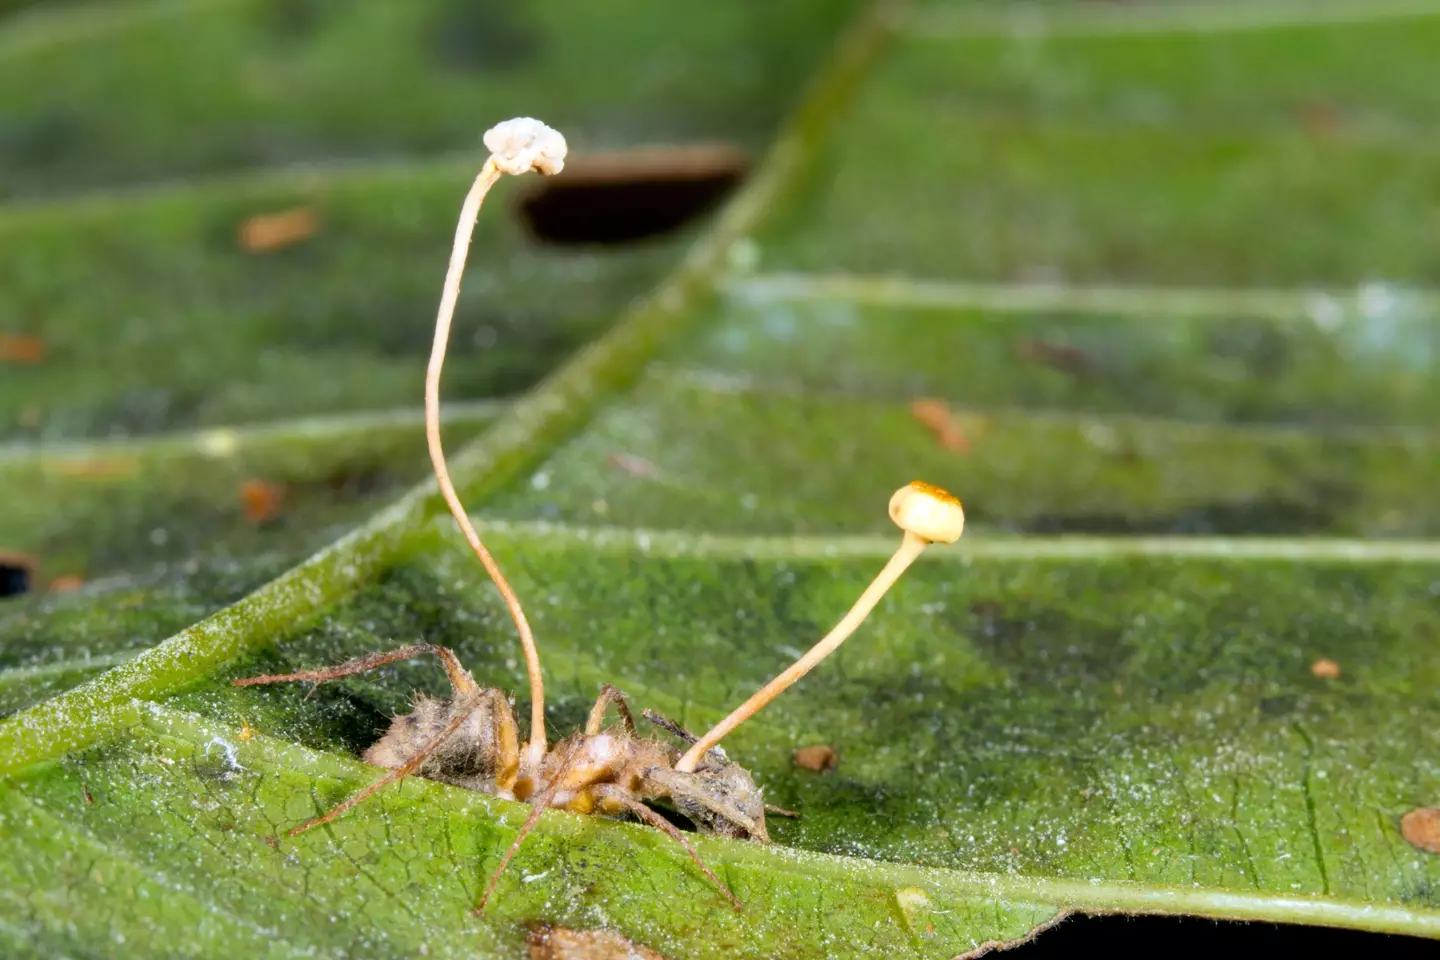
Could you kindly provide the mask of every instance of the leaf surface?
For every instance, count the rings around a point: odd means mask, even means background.
[[[545,815],[481,919],[468,913],[526,808],[428,781],[407,781],[317,832],[284,834],[375,776],[355,759],[417,690],[445,691],[436,665],[418,660],[320,687],[231,688],[231,678],[314,666],[421,640],[453,646],[481,682],[523,691],[524,673],[505,611],[427,483],[392,498],[425,470],[414,417],[382,414],[414,392],[442,250],[421,256],[411,237],[442,244],[466,177],[463,164],[325,174],[313,183],[244,172],[257,204],[210,183],[118,199],[63,199],[0,212],[0,234],[57,251],[14,272],[47,299],[76,285],[130,229],[151,230],[147,268],[119,266],[46,322],[86,340],[103,287],[153,313],[157,340],[193,351],[156,376],[168,399],[139,421],[117,419],[125,389],[93,346],[30,370],[30,390],[54,390],[43,430],[74,445],[13,448],[0,463],[0,490],[30,505],[0,531],[30,551],[115,576],[74,595],[6,605],[0,637],[0,833],[24,853],[0,863],[0,939],[14,954],[514,956],[535,923],[615,930],[666,956],[955,956],[1031,935],[1075,911],[1149,912],[1301,922],[1440,938],[1440,860],[1401,837],[1401,816],[1440,797],[1436,420],[1429,364],[1440,329],[1417,209],[1435,206],[1426,43],[1440,15],[1335,2],[1304,26],[1288,4],[1144,7],[1126,30],[1105,10],[1046,9],[1020,34],[1009,10],[985,5],[878,5],[849,24],[747,184],[683,256],[675,243],[602,255],[537,252],[493,204],[483,217],[469,326],[529,308],[551,338],[456,357],[453,398],[515,397],[447,413],[453,468],[489,542],[525,600],[546,662],[552,736],[579,725],[603,682],[694,728],[711,724],[829,628],[899,543],[883,507],[893,488],[918,475],[958,490],[974,522],[958,546],[932,549],[840,652],[726,743],[795,821],[773,820],[774,847],[699,837],[696,848],[747,905],[734,914],[679,849],[654,830],[558,813]],[[397,90],[440,104],[466,90],[394,35],[459,8],[436,2],[399,9],[375,2],[342,24],[303,4],[319,25],[269,52],[301,86],[292,123],[325,145],[306,158],[358,152],[357,129],[403,152],[456,145],[455,107],[405,114],[381,99],[355,128],[326,83],[354,83],[363,54],[389,57]],[[715,54],[696,82],[632,97],[630,121],[662,137],[694,129],[760,140],[775,100],[758,81],[786,37],[834,37],[835,12],[799,3],[776,12],[748,67],[716,65],[749,40],[738,12],[675,21],[675,48]],[[537,97],[585,136],[628,138],[611,105],[664,61],[643,10],[605,85],[568,76],[598,42],[542,3],[515,15],[544,38],[536,62],[484,68],[543,77]],[[300,201],[354,227],[316,234],[313,258],[255,266],[233,251],[236,218]],[[112,46],[118,64],[154,30],[186,31],[212,59],[275,9],[232,1],[137,19]],[[248,353],[309,323],[316,340],[247,407]],[[297,492],[278,525],[248,522],[235,488],[257,476]],[[178,175],[246,167],[225,125],[168,168]],[[67,160],[71,185],[120,184],[161,162],[139,141],[113,172]],[[315,392],[327,337],[359,356],[352,380]],[[12,46],[1,57],[76,57],[81,40]],[[812,774],[791,759],[806,744],[834,747],[838,768]],[[184,115],[182,91],[149,89],[160,126]],[[203,285],[144,284],[184,256]],[[511,114],[502,78],[465,108]],[[1342,57],[1360,35],[1387,56],[1369,68]],[[213,390],[185,386],[198,357],[217,364]],[[208,311],[224,334],[187,336],[186,321]],[[388,248],[390,271],[364,266]]]

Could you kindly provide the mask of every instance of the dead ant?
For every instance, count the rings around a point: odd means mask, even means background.
[[[895,493],[889,513],[906,534],[899,550],[841,622],[811,650],[700,738],[649,709],[643,715],[653,724],[689,744],[684,753],[663,740],[639,735],[624,694],[608,683],[602,690],[583,729],[547,749],[542,678],[536,644],[518,599],[475,530],[449,476],[440,437],[439,379],[471,235],[483,198],[503,172],[518,175],[533,169],[546,175],[560,172],[567,147],[562,135],[538,121],[523,117],[495,126],[483,138],[491,152],[463,205],[442,297],[425,389],[427,440],[438,487],[462,533],[501,594],[516,625],[526,661],[531,691],[530,741],[522,743],[509,699],[500,689],[479,686],[449,648],[425,643],[365,656],[333,667],[235,680],[236,686],[302,681],[323,682],[429,653],[439,657],[453,690],[449,700],[419,696],[411,713],[394,718],[386,734],[363,754],[364,760],[391,772],[322,815],[290,831],[291,836],[331,821],[385,786],[413,774],[503,798],[530,802],[532,811],[490,879],[475,909],[481,912],[511,859],[547,808],[612,817],[633,816],[675,839],[738,911],[742,903],[704,863],[679,829],[646,803],[667,800],[701,832],[769,843],[764,814],[797,815],[766,804],[750,773],[727,758],[717,743],[827,656],[846,639],[929,542],[954,542],[963,530],[964,513],[957,499],[940,488],[916,481]],[[619,729],[602,726],[612,703],[621,717]]]

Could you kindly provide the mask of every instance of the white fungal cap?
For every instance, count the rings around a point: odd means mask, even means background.
[[[929,542],[953,543],[960,538],[964,527],[964,512],[959,499],[942,488],[922,481],[913,481],[893,494],[889,507],[890,517],[901,529]]]
[[[496,167],[506,174],[521,175],[533,169],[544,175],[552,175],[561,172],[567,151],[567,145],[564,136],[539,120],[522,116],[499,123],[486,132],[483,139],[485,146],[491,151]]]

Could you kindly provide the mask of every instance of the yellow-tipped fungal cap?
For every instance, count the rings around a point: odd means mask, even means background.
[[[941,487],[921,481],[914,481],[896,491],[889,502],[889,516],[903,530],[930,542],[953,543],[962,536],[964,525],[964,511],[959,499]]]

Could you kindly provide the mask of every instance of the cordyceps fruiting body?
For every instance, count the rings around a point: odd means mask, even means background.
[[[492,876],[476,908],[483,909],[508,864],[546,809],[558,808],[589,815],[638,818],[674,838],[737,910],[742,903],[705,865],[679,828],[647,804],[668,803],[700,832],[768,844],[765,812],[796,816],[766,804],[750,773],[727,758],[718,743],[841,645],[928,543],[956,541],[963,530],[964,514],[959,501],[943,489],[917,481],[898,490],[890,501],[890,516],[905,531],[901,547],[838,625],[809,651],[704,735],[698,738],[673,721],[647,710],[643,716],[666,734],[687,744],[683,752],[668,740],[640,734],[623,693],[611,685],[604,686],[583,729],[552,745],[546,741],[543,681],[537,647],[521,603],[472,524],[450,478],[440,437],[439,382],[473,229],[486,194],[503,174],[558,174],[562,169],[568,146],[559,132],[531,118],[516,118],[493,127],[483,138],[492,153],[480,170],[462,207],[440,304],[425,384],[426,438],[438,489],[466,540],[499,591],[516,626],[525,659],[531,697],[528,739],[523,740],[509,698],[498,688],[479,686],[446,646],[420,644],[374,654],[331,667],[235,680],[237,686],[303,681],[319,683],[423,655],[439,657],[453,691],[448,699],[419,695],[411,711],[394,718],[387,732],[364,753],[364,760],[390,772],[323,815],[291,830],[292,836],[335,819],[383,787],[412,774],[531,805],[533,810]],[[613,703],[621,721],[607,728],[604,718]]]

